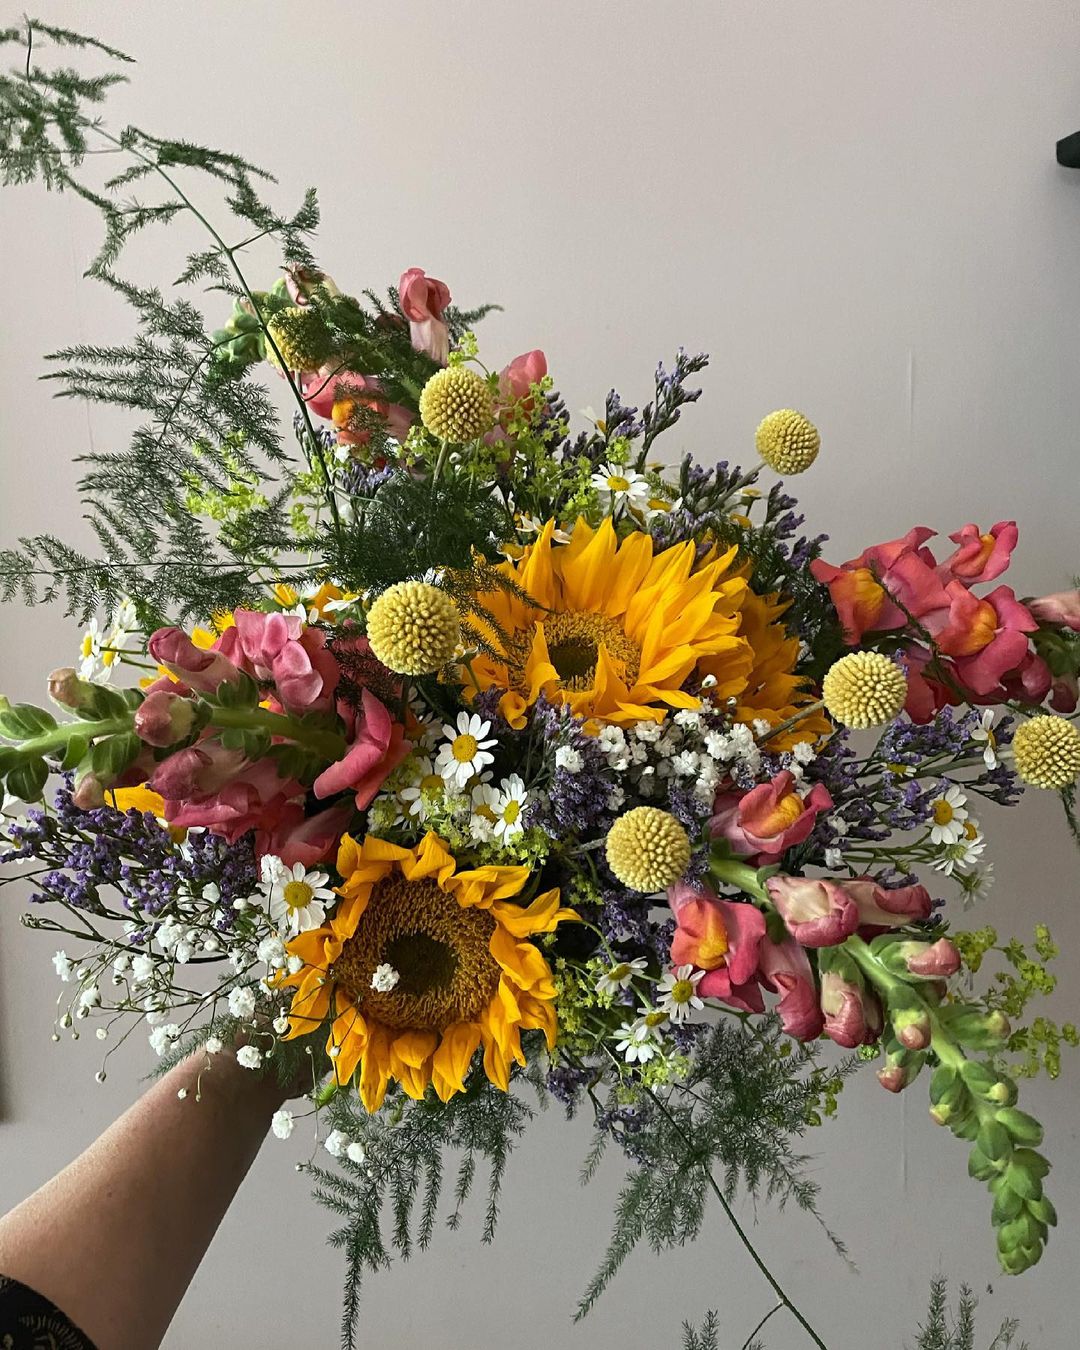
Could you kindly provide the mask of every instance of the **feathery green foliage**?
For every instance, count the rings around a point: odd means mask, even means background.
[[[577,1320],[589,1312],[633,1249],[644,1239],[657,1252],[692,1241],[700,1231],[710,1193],[726,1208],[739,1190],[775,1201],[782,1209],[789,1201],[816,1216],[817,1186],[801,1173],[806,1158],[794,1150],[793,1141],[803,1135],[822,1097],[856,1067],[853,1060],[827,1071],[817,1065],[810,1047],[791,1048],[774,1020],[752,1030],[736,1019],[723,1019],[698,1043],[686,1079],[670,1092],[647,1092],[619,1124],[600,1128],[584,1174],[586,1181],[595,1170],[610,1134],[614,1134],[634,1163],[619,1196],[613,1230],[603,1262],[578,1303]],[[602,1122],[615,1103],[597,1109]],[[829,1233],[835,1247],[843,1255],[843,1245]]]
[[[926,1322],[920,1328],[914,1350],[975,1350],[975,1314],[977,1302],[967,1285],[961,1285],[959,1302],[955,1316],[949,1311],[946,1279],[939,1276],[932,1281]],[[1003,1322],[987,1350],[1027,1350],[1027,1342],[1015,1343],[1018,1323],[1011,1319]]]
[[[367,1114],[353,1092],[339,1092],[329,1103],[330,1124],[363,1147],[366,1156],[360,1164],[342,1156],[339,1172],[319,1167],[308,1167],[315,1181],[315,1197],[344,1221],[329,1241],[345,1253],[346,1277],[342,1325],[343,1350],[355,1350],[360,1295],[365,1274],[388,1266],[395,1253],[404,1259],[428,1246],[435,1230],[445,1183],[444,1156],[448,1149],[460,1153],[453,1183],[454,1206],[445,1219],[450,1229],[458,1228],[463,1205],[473,1190],[479,1160],[487,1162],[488,1180],[482,1239],[486,1244],[493,1239],[503,1178],[510,1151],[536,1113],[513,1092],[504,1093],[489,1082],[481,1070],[472,1072],[464,1092],[441,1104],[431,1091],[420,1101],[411,1101],[399,1090],[378,1115]]]

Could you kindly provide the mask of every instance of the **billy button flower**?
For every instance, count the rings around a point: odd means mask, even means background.
[[[658,893],[673,885],[681,878],[690,862],[691,846],[686,830],[673,815],[658,808],[643,806],[635,808],[621,816],[613,823],[606,838],[606,856],[609,867],[616,878],[631,889],[645,894]]]
[[[420,394],[419,409],[422,423],[428,431],[441,440],[459,444],[474,440],[491,430],[494,423],[494,405],[491,390],[486,380],[465,366],[452,366],[432,374]]]
[[[907,695],[907,681],[903,672],[883,654],[870,651],[856,651],[848,654],[833,663],[825,675],[822,686],[822,695],[826,709],[837,722],[852,729],[864,729],[885,724],[897,718],[903,709]]]
[[[460,623],[457,609],[452,599],[437,587],[421,580],[401,582],[391,586],[375,600],[367,616],[367,633],[372,652],[387,669],[409,677],[436,673],[452,659],[459,643]]]
[[[1050,790],[1059,790],[1069,787],[1080,774],[1080,729],[1063,717],[1051,715],[1039,715],[1021,724],[1015,732],[1012,747],[1017,772],[1023,781],[1035,787]]]
[[[756,450],[765,464],[779,474],[792,475],[804,472],[814,463],[820,448],[820,435],[816,427],[801,413],[788,408],[771,412],[758,426],[755,437]]]

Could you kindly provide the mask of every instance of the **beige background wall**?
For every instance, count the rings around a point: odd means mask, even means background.
[[[1079,566],[1076,392],[1080,370],[1080,176],[1055,167],[1053,141],[1080,126],[1080,6],[1067,0],[920,0],[545,4],[250,0],[234,4],[40,0],[41,18],[92,30],[140,58],[130,88],[117,94],[109,117],[241,150],[278,171],[285,203],[314,181],[323,193],[322,258],[344,285],[382,285],[413,264],[447,280],[461,302],[495,298],[507,306],[481,333],[493,364],[541,345],[571,408],[601,404],[612,382],[637,401],[647,396],[653,364],[680,344],[713,352],[704,400],[666,443],[704,458],[747,455],[755,422],[773,406],[801,406],[821,425],[826,449],[801,490],[811,527],[831,531],[835,559],[922,522],[942,530],[1015,516],[1022,536],[1011,579],[1021,594],[1059,588]],[[985,1290],[991,1314],[1019,1313],[1033,1347],[1062,1350],[1077,1344],[1080,1211],[1079,1062],[1030,1096],[1046,1120],[1062,1226],[1040,1268],[1017,1282],[996,1275],[985,1195],[964,1176],[964,1149],[927,1121],[924,1083],[897,1102],[868,1076],[845,1093],[841,1120],[811,1137],[825,1217],[846,1239],[863,1274],[849,1275],[805,1216],[761,1211],[756,1238],[834,1349],[900,1344],[938,1267]],[[640,1253],[584,1328],[570,1328],[569,1313],[606,1240],[616,1166],[584,1193],[575,1180],[587,1133],[551,1113],[512,1161],[499,1245],[481,1248],[475,1223],[372,1284],[366,1308],[370,1347],[675,1347],[679,1320],[719,1305],[735,1348],[770,1305],[767,1291],[718,1217],[695,1248],[662,1260]],[[66,342],[123,337],[127,319],[78,276],[98,231],[84,207],[25,189],[0,192],[6,314],[0,337],[0,536],[45,529],[81,537],[70,456],[114,442],[121,420],[49,398],[40,354]],[[287,1144],[270,1141],[216,1241],[166,1344],[173,1350],[202,1346],[329,1347],[335,1345],[339,1265],[322,1243],[329,1224],[291,1168],[309,1149],[304,1129]],[[152,1057],[144,1043],[117,1057],[106,1085],[94,1085],[97,1043],[51,1045],[51,943],[19,929],[17,895],[0,891],[0,1209],[15,1201],[73,1155],[128,1101]],[[977,917],[1022,934],[1044,916],[1066,947],[1057,1015],[1080,1012],[1080,870],[1052,800],[1031,800],[1010,818],[987,817],[999,885]],[[3,687],[12,696],[39,697],[43,672],[71,657],[78,634],[57,610],[6,609],[0,646]],[[162,238],[144,255],[161,281],[177,267]],[[806,1344],[779,1316],[769,1324],[772,1350]]]

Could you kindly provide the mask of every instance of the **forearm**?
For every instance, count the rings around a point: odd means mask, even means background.
[[[207,1072],[205,1055],[186,1060],[159,1081],[73,1163],[0,1221],[0,1270],[52,1299],[103,1350],[150,1350],[157,1347],[230,1202],[260,1148],[272,1115],[287,1094],[270,1080],[258,1080],[228,1053],[215,1055]],[[201,1068],[201,1101],[194,1100]]]

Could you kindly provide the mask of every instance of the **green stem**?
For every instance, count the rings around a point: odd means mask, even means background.
[[[342,757],[346,748],[345,738],[340,733],[314,728],[297,719],[259,707],[253,708],[213,708],[210,724],[217,727],[265,730],[271,734],[293,742],[332,762]]]
[[[692,1143],[679,1123],[667,1109],[664,1103],[651,1089],[647,1089],[649,1096],[686,1144],[689,1155],[688,1161],[693,1161],[698,1165],[710,1188],[716,1197],[734,1231],[777,1297],[779,1304],[786,1308],[820,1350],[829,1349],[785,1292],[761,1257],[738,1221],[729,1202],[713,1176],[711,1169],[694,1156]]]
[[[709,876],[718,883],[732,886],[764,902],[769,902],[768,892],[761,883],[758,870],[747,863],[735,858],[718,858],[714,856],[710,861]]]
[[[23,753],[39,756],[51,754],[65,747],[74,735],[85,736],[91,739],[131,731],[132,720],[131,715],[90,721],[74,721],[65,723],[20,743],[17,748]]]

